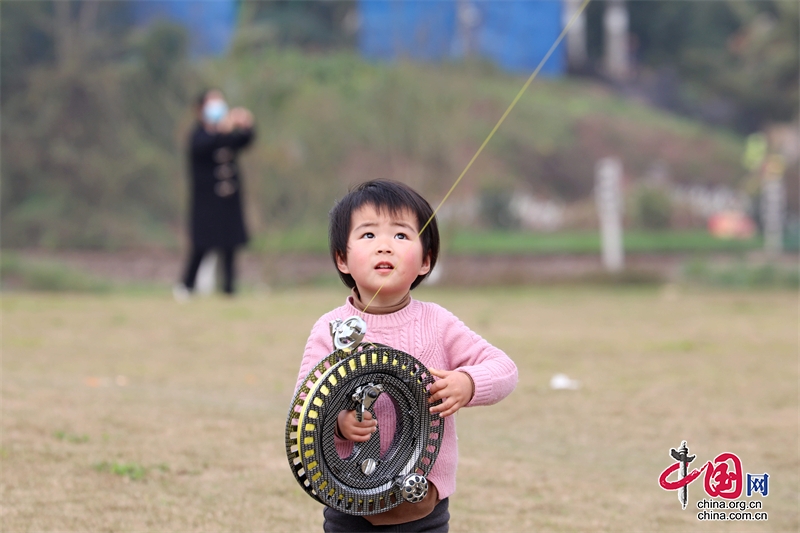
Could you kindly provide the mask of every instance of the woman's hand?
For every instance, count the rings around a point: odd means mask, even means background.
[[[231,132],[236,126],[233,113],[231,111],[220,120],[216,125],[216,132],[226,134]]]
[[[247,109],[243,107],[236,107],[231,110],[229,114],[231,118],[234,128],[243,129],[252,129],[254,120],[252,113]]]
[[[429,369],[431,374],[439,379],[432,384],[429,389],[430,397],[428,402],[433,403],[440,399],[444,400],[441,404],[430,408],[431,413],[440,413],[440,417],[446,417],[456,413],[461,408],[468,404],[471,400],[474,394],[474,384],[471,377],[467,373],[459,371],[446,371]]]
[[[375,420],[370,412],[365,410],[360,423],[356,418],[354,410],[340,412],[337,418],[337,423],[340,435],[346,439],[355,442],[366,442],[377,429],[377,420]]]

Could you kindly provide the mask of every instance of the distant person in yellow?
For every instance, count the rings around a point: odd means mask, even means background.
[[[252,113],[243,107],[229,108],[224,96],[220,89],[205,90],[196,100],[197,122],[190,136],[189,143],[190,209],[190,230],[191,246],[181,283],[175,286],[173,293],[178,301],[187,299],[194,290],[198,269],[203,259],[209,252],[220,251],[224,276],[222,290],[231,296],[235,289],[235,254],[238,248],[247,243],[248,237],[244,222],[242,206],[242,183],[237,163],[237,157],[240,151],[251,143],[254,137],[254,122]]]

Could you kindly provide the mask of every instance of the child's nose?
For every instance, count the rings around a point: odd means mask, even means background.
[[[377,249],[378,253],[392,253],[391,240],[387,239],[380,239],[378,243]]]

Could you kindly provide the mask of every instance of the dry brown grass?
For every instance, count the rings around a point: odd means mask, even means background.
[[[458,492],[451,499],[451,531],[798,531],[798,297],[792,293],[741,292],[733,293],[643,289],[639,290],[562,289],[421,290],[417,297],[441,303],[514,358],[520,367],[520,384],[513,395],[497,406],[464,410],[459,415],[460,459]],[[111,294],[106,296],[5,294],[2,303],[2,531],[321,531],[321,507],[303,493],[292,478],[283,450],[283,427],[304,341],[315,318],[344,300],[342,289],[308,289],[227,300],[209,299],[178,305],[162,295]],[[763,501],[770,521],[757,523],[698,523],[694,503],[704,495],[699,481],[689,488],[690,508],[682,512],[675,494],[659,489],[656,477],[671,462],[667,452],[684,438],[700,463],[726,450],[739,454],[748,473],[770,472],[770,495]],[[565,372],[583,383],[579,391],[551,391],[547,383],[555,372]],[[114,474],[113,464],[134,465],[131,476]],[[133,479],[136,466],[145,468],[142,479]]]

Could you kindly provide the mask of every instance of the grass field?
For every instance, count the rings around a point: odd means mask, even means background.
[[[726,292],[670,287],[616,290],[608,288],[421,290],[415,297],[440,303],[514,358],[521,372],[517,390],[500,405],[463,410],[458,416],[460,455],[457,492],[451,499],[451,531],[612,531],[798,531],[798,298],[796,292]],[[307,332],[319,315],[342,302],[344,291],[331,288],[252,294],[232,300],[213,298],[178,305],[166,295],[117,293],[94,295],[5,293],[2,300],[2,505],[0,529],[7,531],[321,531],[321,507],[302,492],[292,477],[283,450],[283,426]],[[726,451],[740,455],[744,472],[771,474],[769,496],[763,499],[768,522],[698,522],[695,503],[704,496],[701,480],[689,486],[690,507],[682,512],[676,493],[661,490],[656,478],[672,462],[667,453],[685,439],[700,464]],[[551,391],[548,380],[559,371],[582,381],[576,391]]]

